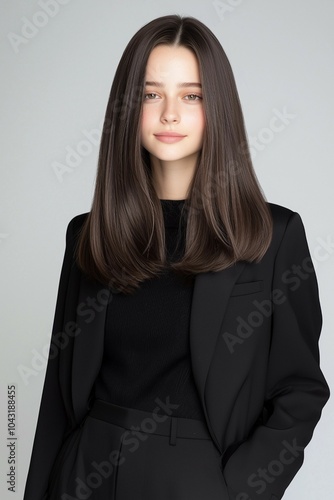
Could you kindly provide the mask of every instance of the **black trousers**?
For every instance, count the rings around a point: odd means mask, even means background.
[[[173,417],[163,413],[162,408],[150,413],[145,411],[122,407],[100,400],[96,400],[81,425],[65,441],[56,459],[50,479],[48,500],[229,500],[226,485],[220,467],[219,453],[212,440],[205,422],[198,420]]]

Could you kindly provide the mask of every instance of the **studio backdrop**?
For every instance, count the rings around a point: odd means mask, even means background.
[[[1,81],[1,178],[0,251],[1,273],[1,404],[0,497],[5,500],[22,498],[31,452],[45,373],[59,277],[64,252],[66,227],[72,216],[90,211],[104,114],[116,67],[128,41],[139,28],[155,17],[170,14],[190,15],[204,22],[218,37],[231,63],[241,100],[255,170],[268,201],[285,206],[299,213],[304,223],[311,255],[316,269],[324,322],[320,341],[321,367],[330,387],[334,378],[333,303],[334,254],[333,153],[333,41],[334,3],[329,1],[219,0],[153,0],[133,1],[100,0],[96,2],[72,0],[2,0],[0,17],[2,70]],[[305,454],[304,464],[285,493],[286,500],[333,500],[334,401],[330,398]]]

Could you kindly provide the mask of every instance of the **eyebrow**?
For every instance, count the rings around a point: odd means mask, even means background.
[[[183,82],[177,84],[177,87],[181,88],[186,87],[195,87],[202,88],[202,87],[201,83],[195,82]],[[162,82],[150,81],[146,81],[145,84],[146,86],[165,87],[165,86]]]

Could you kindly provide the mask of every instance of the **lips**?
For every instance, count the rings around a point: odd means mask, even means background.
[[[155,134],[154,134],[158,141],[159,140],[160,142],[169,143],[173,143],[181,141],[185,136],[175,132],[161,132],[163,133]]]
[[[170,132],[165,131],[167,132],[163,132],[153,135],[160,137],[162,136],[167,137],[185,137],[185,136],[176,132],[174,132],[168,131]]]

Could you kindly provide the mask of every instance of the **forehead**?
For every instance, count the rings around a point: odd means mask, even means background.
[[[193,51],[185,47],[181,46],[176,47],[165,45],[157,45],[151,52],[147,62],[146,71],[146,79],[153,80],[158,77],[162,80],[175,79],[181,81],[184,75],[187,80],[191,77],[200,81],[199,67],[197,58]]]

